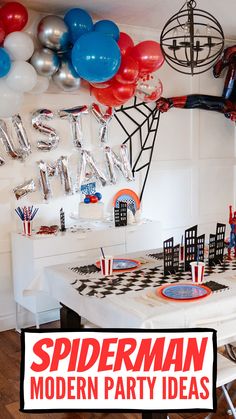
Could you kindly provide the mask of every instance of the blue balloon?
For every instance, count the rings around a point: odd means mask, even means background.
[[[118,27],[113,21],[109,20],[100,20],[102,21],[98,21],[95,25],[94,23],[93,29],[94,31],[103,33],[112,37],[113,37],[117,42],[120,36],[120,32]]]
[[[78,8],[73,8],[68,11],[64,17],[64,20],[68,27],[69,27],[70,39],[73,44],[80,38],[80,36],[87,32],[92,31],[93,27],[93,22],[91,17],[87,12],[82,9]]]
[[[102,198],[102,194],[100,192],[96,192],[95,195],[98,199],[100,201]]]
[[[0,78],[6,76],[8,73],[11,67],[11,62],[9,54],[8,54],[4,48],[0,48]]]
[[[84,203],[89,204],[90,202],[90,198],[86,197],[84,199]]]
[[[120,50],[115,40],[111,37],[99,32],[91,32],[81,36],[79,40],[75,44],[72,50],[72,63],[75,69],[80,76],[82,78],[90,82],[95,83],[104,82],[112,78],[117,72],[120,66],[121,58]]]

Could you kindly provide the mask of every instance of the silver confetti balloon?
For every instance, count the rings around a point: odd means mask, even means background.
[[[70,60],[62,59],[61,62],[60,66],[58,70],[53,76],[52,78],[55,84],[62,90],[66,92],[71,92],[75,91],[79,89],[81,84],[81,79],[77,73],[75,71]]]
[[[35,69],[38,74],[45,77],[49,77],[56,73],[59,67],[60,63],[60,62],[59,58],[55,52],[50,50],[51,49],[44,48],[36,50],[31,58],[30,62]]]
[[[117,169],[123,174],[124,178],[128,181],[133,181],[134,179],[129,159],[127,146],[123,143],[120,147],[120,157],[108,146],[107,145],[104,149],[107,166],[108,171],[109,175],[109,179],[112,184],[116,184],[117,180],[117,178],[116,169]]]
[[[59,137],[55,129],[49,126],[44,124],[44,121],[49,121],[53,119],[54,115],[52,111],[48,109],[39,109],[32,114],[32,126],[38,131],[44,135],[48,139],[38,140],[37,143],[37,148],[42,151],[50,151],[58,146],[59,142]]]
[[[31,151],[31,146],[29,142],[27,134],[22,122],[22,120],[19,114],[12,116],[12,121],[14,129],[15,129],[18,140],[21,148],[24,153],[28,155]]]
[[[94,158],[90,151],[89,151],[85,149],[81,150],[81,156],[79,169],[78,178],[78,184],[79,190],[82,184],[82,183],[86,182],[92,178],[93,177],[95,177],[104,187],[107,183],[107,179],[105,175],[101,169],[97,166],[97,163]],[[87,168],[89,168],[89,171],[87,171]]]
[[[85,105],[81,106],[67,109],[63,109],[59,111],[58,112],[59,117],[63,119],[67,119],[71,125],[72,139],[74,146],[77,149],[81,149],[83,145],[83,140],[84,140],[82,128],[81,118],[83,114],[88,114],[88,107]]]
[[[61,180],[64,186],[65,193],[68,194],[72,194],[73,192],[72,187],[72,183],[71,178],[69,172],[69,161],[67,156],[62,156],[58,159],[57,164],[58,164],[59,174],[61,178]]]
[[[98,104],[94,103],[93,103],[91,107],[91,111],[94,116],[99,124],[100,124],[99,133],[99,140],[103,143],[107,142],[108,134],[108,125],[109,123],[112,119],[113,115],[113,111],[112,107],[107,107],[105,112],[103,113],[100,108]]]
[[[17,149],[14,144],[12,140],[10,139],[5,121],[1,120],[0,121],[0,139],[4,147],[7,154],[13,159],[22,161],[26,155],[24,151],[23,150],[19,148]]]
[[[46,47],[55,51],[67,51],[70,41],[69,40],[69,31],[68,27],[62,18],[58,16],[53,15],[49,15],[42,18],[38,25],[38,38],[42,45]]]
[[[24,184],[19,185],[13,189],[13,191],[17,200],[29,194],[30,193],[34,192],[36,189],[35,184],[33,179],[30,179],[23,183]]]
[[[39,179],[41,187],[43,193],[43,197],[46,202],[50,197],[51,195],[51,190],[49,181],[49,177],[48,172],[47,163],[42,160],[41,160],[37,162],[39,169]]]

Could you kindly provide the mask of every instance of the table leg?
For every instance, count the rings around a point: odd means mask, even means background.
[[[81,319],[80,315],[75,312],[66,306],[62,304],[61,303],[60,316],[60,324],[61,328],[73,329],[77,329],[81,328]]]
[[[142,419],[166,419],[168,418],[167,413],[163,412],[159,412],[145,411],[146,412],[142,412]]]

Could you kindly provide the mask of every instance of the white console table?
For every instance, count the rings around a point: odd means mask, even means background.
[[[39,327],[40,319],[40,313],[59,308],[57,301],[52,299],[48,295],[43,293],[27,296],[23,293],[31,281],[42,272],[43,268],[56,264],[69,263],[75,261],[79,262],[89,258],[92,262],[100,257],[100,247],[102,246],[106,254],[118,255],[148,249],[159,248],[162,244],[160,223],[156,221],[152,221],[146,220],[137,225],[116,228],[109,225],[90,231],[82,232],[70,232],[69,230],[52,237],[41,237],[34,235],[27,237],[17,233],[12,233],[12,267],[13,275],[14,295],[17,306],[15,311],[18,313],[19,305],[32,312],[35,316],[36,327]],[[58,310],[54,320],[58,318]],[[17,323],[15,328],[19,329]]]

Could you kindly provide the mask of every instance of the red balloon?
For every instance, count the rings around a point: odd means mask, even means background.
[[[94,195],[90,197],[90,202],[93,203],[97,203],[98,201],[98,197]]]
[[[130,56],[126,56],[122,57],[121,65],[118,71],[115,76],[115,78],[119,83],[130,84],[134,83],[138,80],[139,72],[139,66],[137,62]]]
[[[120,36],[118,41],[117,42],[121,52],[122,56],[124,56],[128,52],[134,47],[134,43],[132,39],[127,33],[121,32],[120,31]]]
[[[114,82],[112,86],[112,88],[113,94],[116,99],[121,101],[125,101],[125,102],[131,98],[134,94],[136,86],[135,84],[123,84],[116,82]]]
[[[100,89],[93,87],[92,88],[92,93],[99,103],[100,103],[107,106],[116,107],[121,106],[124,102],[117,100],[113,94],[113,89],[114,88],[110,87],[104,89]]]
[[[9,2],[11,3],[6,3],[0,10],[0,19],[2,20],[6,35],[12,32],[19,31],[21,31],[25,26],[28,20],[28,13],[26,8],[21,4],[17,2]]]
[[[5,38],[5,31],[2,21],[0,21],[0,45],[2,44]]]
[[[137,61],[139,65],[140,75],[151,73],[155,71],[161,67],[164,62],[164,58],[161,49],[160,44],[154,41],[144,41],[138,44],[130,50],[130,55]]]
[[[112,79],[105,82],[95,83],[90,83],[91,85],[92,86],[99,89],[104,89],[111,86],[112,84]]]

